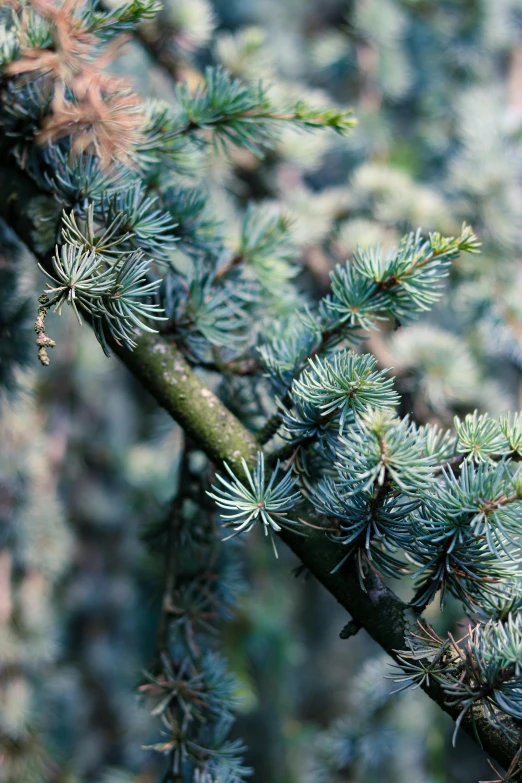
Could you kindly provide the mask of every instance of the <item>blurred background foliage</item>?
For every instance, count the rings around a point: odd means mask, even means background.
[[[319,298],[327,288],[330,270],[362,244],[380,242],[387,248],[411,228],[456,235],[463,221],[470,222],[484,244],[482,256],[465,256],[452,270],[448,291],[438,309],[414,326],[372,334],[367,345],[382,367],[394,367],[404,415],[450,425],[454,414],[487,409],[492,416],[521,407],[522,333],[522,42],[522,1],[512,0],[166,0],[159,19],[145,24],[117,66],[134,75],[140,91],[163,97],[172,90],[171,74],[196,86],[206,64],[221,64],[241,79],[273,81],[284,94],[352,107],[360,123],[349,140],[287,131],[263,162],[245,150],[217,159],[202,173],[193,160],[186,181],[204,176],[216,197],[232,248],[241,241],[240,211],[249,202],[282,203],[288,219],[289,252],[300,286]],[[1,401],[0,444],[0,779],[8,783],[36,782],[151,783],[161,779],[162,758],[142,748],[158,738],[158,724],[137,692],[154,654],[162,595],[162,551],[154,544],[153,527],[165,514],[180,467],[181,433],[117,363],[104,357],[91,333],[68,318],[54,325],[61,348],[49,369],[28,368],[18,380],[0,365],[1,383],[9,388]],[[239,682],[240,711],[235,731],[247,744],[246,763],[255,769],[252,781],[276,783],[470,783],[495,777],[478,748],[463,735],[452,750],[450,722],[428,698],[416,691],[392,696],[387,662],[363,633],[347,642],[338,636],[347,618],[329,595],[295,568],[293,557],[280,546],[280,560],[251,536],[241,550],[242,578],[248,588],[222,631],[224,651]],[[42,287],[30,258],[2,224],[0,239],[0,335],[14,316],[30,332],[35,291]],[[238,404],[244,391],[239,378],[224,392],[230,405]],[[21,345],[12,347],[18,360],[32,361]],[[289,267],[281,265],[278,289],[282,291]],[[445,630],[462,619],[456,606]],[[431,606],[428,618],[437,625],[437,608]]]

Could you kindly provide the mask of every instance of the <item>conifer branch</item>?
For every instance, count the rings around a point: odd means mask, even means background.
[[[158,334],[144,334],[137,337],[134,351],[119,344],[109,334],[107,343],[156,400],[184,429],[188,437],[194,440],[213,462],[219,465],[227,463],[239,472],[242,458],[251,469],[255,468],[258,446],[253,436],[198,378],[173,342]],[[405,603],[383,584],[379,577],[370,571],[362,587],[356,569],[346,564],[338,569],[339,548],[319,533],[310,533],[306,538],[284,529],[279,534],[306,567],[350,614],[391,657],[400,664],[399,651],[407,648],[410,634],[418,629],[419,610]],[[36,222],[37,211],[30,206],[47,200],[52,211],[53,201],[40,193],[32,182],[14,166],[3,164],[0,169],[0,213],[25,241],[42,265],[49,264],[54,237],[46,248],[41,245],[41,233]],[[471,735],[477,737],[485,750],[499,763],[508,768],[518,747],[488,721],[481,707],[477,706],[465,714],[461,725]],[[459,707],[448,705],[443,687],[432,679],[420,687],[456,721],[460,713]],[[295,510],[294,516],[316,525],[321,520],[307,502]],[[520,726],[507,716],[505,724],[520,743]]]

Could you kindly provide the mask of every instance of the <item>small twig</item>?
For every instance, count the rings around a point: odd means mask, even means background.
[[[269,442],[279,429],[282,423],[282,417],[280,413],[275,413],[269,418],[265,424],[256,434],[256,439],[260,445],[264,445]]]
[[[299,517],[299,522],[303,524],[304,526],[312,528],[316,530],[327,532],[338,532],[338,528],[334,527],[327,527],[313,524]]]
[[[306,446],[313,442],[313,438],[309,437],[298,443],[292,442],[288,442],[280,448],[271,453],[267,457],[267,465],[271,467],[275,466],[279,462],[281,463],[289,460],[293,462],[298,453],[303,446]]]
[[[521,759],[522,747],[520,747],[514,757],[504,777],[488,758],[488,763],[494,773],[500,777],[492,781],[481,781],[478,783],[515,783],[518,781],[522,780],[522,768]]]
[[[178,497],[173,501],[170,523],[168,530],[167,545],[165,549],[165,566],[166,572],[164,590],[162,601],[160,620],[158,631],[158,652],[166,652],[168,648],[168,639],[169,617],[171,610],[172,595],[174,590],[176,575],[175,565],[176,547],[176,540],[175,533],[179,525],[180,505]]]
[[[352,619],[344,626],[339,635],[341,639],[345,640],[350,638],[356,635],[363,626],[356,620]]]
[[[459,467],[464,461],[466,457],[466,454],[460,454],[453,457],[446,462],[441,464],[434,467],[433,472],[434,474],[438,474],[447,468]]]
[[[49,310],[48,304],[49,300],[48,295],[44,294],[37,298],[41,306],[38,310],[34,328],[37,335],[36,344],[38,347],[38,357],[42,365],[47,366],[50,364],[50,359],[46,349],[54,347],[57,343],[45,334],[45,319]]]
[[[228,274],[236,267],[240,265],[244,260],[244,254],[238,253],[226,264],[217,270],[215,275],[215,279],[220,280]]]

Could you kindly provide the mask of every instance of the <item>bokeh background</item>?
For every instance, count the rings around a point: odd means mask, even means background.
[[[281,96],[306,96],[319,103],[351,106],[360,123],[350,138],[288,132],[262,162],[245,151],[217,157],[198,175],[210,183],[234,244],[241,211],[249,201],[279,201],[290,218],[290,238],[302,288],[319,297],[327,291],[330,268],[349,257],[359,243],[392,246],[403,232],[419,227],[452,235],[468,221],[483,240],[483,255],[466,257],[453,268],[442,306],[414,326],[372,334],[368,346],[383,367],[394,367],[404,413],[450,426],[454,416],[478,409],[496,415],[521,408],[522,295],[522,0],[166,0],[160,19],[141,29],[117,67],[134,74],[140,91],[163,98],[172,93],[172,75],[197,87],[205,65],[220,63],[241,79],[270,81]],[[10,783],[152,783],[161,779],[162,758],[142,747],[160,738],[160,726],[136,692],[154,653],[162,589],[159,554],[146,533],[165,512],[175,483],[181,433],[115,360],[105,358],[91,333],[67,314],[52,326],[59,343],[49,368],[32,367],[23,374],[17,392],[1,399],[0,437],[0,780]],[[420,692],[392,694],[389,661],[362,632],[348,641],[338,637],[348,618],[318,584],[295,571],[296,561],[281,547],[279,562],[261,540],[252,535],[241,549],[243,591],[239,608],[223,633],[223,649],[240,683],[241,708],[234,732],[245,740],[255,783],[469,783],[496,778],[478,747],[464,735],[451,747],[452,723]],[[30,331],[41,281],[30,257],[5,226],[0,224],[1,308],[17,308]],[[465,619],[455,604],[442,621],[435,606],[429,608],[430,620],[447,631]],[[240,381],[230,392],[230,405],[242,394]],[[11,276],[13,259],[24,275]]]

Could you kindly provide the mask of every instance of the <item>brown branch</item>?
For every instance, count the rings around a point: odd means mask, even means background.
[[[38,310],[34,328],[37,335],[36,343],[38,347],[38,358],[42,365],[47,366],[49,365],[50,361],[47,351],[48,348],[56,347],[55,341],[45,334],[45,320],[49,310],[48,305],[49,299],[44,293],[39,299],[40,306]]]

